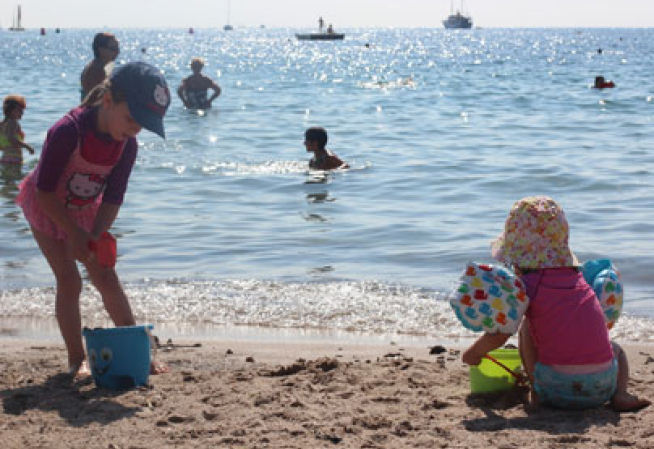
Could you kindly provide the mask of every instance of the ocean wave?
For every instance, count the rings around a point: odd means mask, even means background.
[[[353,334],[418,336],[444,340],[466,339],[475,336],[458,322],[448,303],[448,293],[401,285],[373,281],[359,282],[286,282],[253,280],[207,281],[172,279],[165,281],[146,281],[126,285],[125,289],[138,322],[170,323],[187,328],[213,326],[248,326],[272,329],[292,329],[300,331],[344,332]],[[31,288],[0,292],[0,315],[7,319],[11,317],[25,319],[46,317],[54,314],[54,288]],[[654,343],[654,319],[625,314],[611,332],[613,338],[635,343]],[[98,293],[88,286],[82,293],[81,307],[85,325],[92,327],[107,325],[107,316]]]

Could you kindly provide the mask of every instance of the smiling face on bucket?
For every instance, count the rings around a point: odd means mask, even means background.
[[[99,130],[108,134],[115,140],[122,141],[131,137],[135,137],[141,131],[142,127],[139,123],[134,120],[130,113],[127,102],[118,102],[113,99],[110,92],[106,92],[102,101],[102,108],[99,114]]]

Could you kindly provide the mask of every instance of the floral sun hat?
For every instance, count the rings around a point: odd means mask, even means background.
[[[535,196],[521,199],[514,204],[505,223],[505,230],[498,238],[491,243],[492,257],[510,266],[525,269],[539,269],[576,266],[580,264],[568,246],[569,226],[562,208],[551,198],[544,196]]]

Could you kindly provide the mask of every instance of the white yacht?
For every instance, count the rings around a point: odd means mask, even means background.
[[[453,0],[451,6],[451,12],[447,19],[443,21],[443,24],[446,29],[468,29],[472,28],[473,22],[471,16],[461,12],[465,10],[463,8],[463,0],[461,0],[461,5],[459,10],[454,13]]]

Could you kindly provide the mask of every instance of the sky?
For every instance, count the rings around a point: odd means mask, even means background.
[[[318,17],[322,16],[327,24],[333,24],[335,29],[351,28],[401,27],[442,28],[441,22],[450,12],[452,0],[192,0],[0,0],[0,27],[5,28],[11,25],[17,4],[22,4],[22,25],[27,28],[100,28],[109,30],[120,28],[220,28],[228,21],[227,14],[229,3],[230,23],[236,27],[257,27],[264,25],[269,28],[283,27],[304,28],[317,27]],[[466,0],[463,7],[472,17],[475,25],[484,28],[558,27],[654,27],[654,0]],[[455,8],[462,0],[454,0]]]

